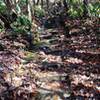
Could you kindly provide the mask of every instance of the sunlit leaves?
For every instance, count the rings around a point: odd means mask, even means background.
[[[20,4],[24,5],[25,4],[26,4],[28,0],[20,0]]]
[[[74,18],[82,16],[85,9],[84,10],[84,5],[82,1],[83,0],[68,0],[69,7],[69,11],[68,12],[70,16]],[[87,10],[88,8],[88,14],[91,18],[91,16],[97,17],[100,17],[100,3],[98,2],[94,2],[96,3],[89,3],[86,7]]]
[[[69,4],[73,4],[71,5],[76,4],[82,3],[82,0],[68,0]]]
[[[79,17],[81,17],[83,14],[84,10],[82,0],[70,0],[68,1],[69,7],[69,8],[68,12],[70,16],[74,18]]]
[[[100,3],[98,2],[97,2],[93,4],[89,4],[88,7],[88,11],[90,16],[93,16],[100,17]]]
[[[78,6],[80,7],[71,6],[68,12],[71,17],[76,18],[74,17],[79,17],[83,15],[83,11],[84,11],[83,9],[83,5]]]

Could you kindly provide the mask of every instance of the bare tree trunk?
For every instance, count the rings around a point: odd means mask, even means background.
[[[66,11],[66,15],[68,16],[68,5],[66,0],[63,0],[63,4]]]
[[[8,18],[7,20],[8,17],[6,15],[2,14],[0,14],[0,18],[3,22],[4,23],[4,27],[7,29],[10,29],[11,28],[10,23]]]
[[[46,0],[47,10],[49,9],[49,0]]]
[[[28,9],[28,17],[31,22],[32,20],[32,16],[31,9],[30,0],[28,0],[27,11]]]
[[[43,9],[43,0],[41,0],[41,6]]]
[[[37,1],[33,0],[33,4],[35,7],[36,3],[36,2]]]
[[[28,17],[31,22],[33,19],[34,13],[34,8],[33,7],[34,3],[33,5],[33,0],[26,0],[28,1],[27,4]]]
[[[40,0],[37,0],[36,6],[37,5],[38,5]]]
[[[88,12],[87,8],[88,4],[88,0],[83,0],[84,8],[83,17],[87,17],[88,16]]]

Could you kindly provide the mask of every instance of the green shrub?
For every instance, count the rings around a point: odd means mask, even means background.
[[[20,16],[16,19],[18,20],[13,23],[11,24],[13,25],[11,25],[15,32],[22,33],[26,33],[31,30],[31,23],[27,17],[28,16],[23,15],[21,16]]]
[[[74,5],[82,3],[82,0],[68,0],[69,5]]]
[[[69,10],[68,9],[69,16],[74,17],[72,18],[81,17],[83,14],[83,10],[84,12],[83,7],[83,5],[82,0],[68,0]]]
[[[79,17],[81,17],[83,14],[84,9],[83,11],[83,7],[82,3],[79,7],[71,6],[70,5],[70,9],[68,11],[69,15],[74,18]]]
[[[43,17],[45,14],[44,8],[43,10],[41,7],[42,6],[35,6],[34,8],[35,16],[39,18]]]
[[[99,17],[100,19],[100,3],[98,2],[92,4],[91,2],[88,6],[88,8],[89,16]]]
[[[6,11],[6,7],[5,3],[1,0],[0,1],[0,13],[4,13]]]
[[[4,31],[4,24],[2,20],[0,20],[0,32]]]
[[[68,0],[69,8],[68,12],[70,16],[74,18],[82,16],[84,11],[84,5],[82,1],[83,0]],[[96,17],[100,17],[100,3],[98,2],[94,2],[96,3],[89,3],[87,7],[88,11],[88,15],[91,17],[92,16]]]
[[[26,5],[26,4],[28,0],[20,0],[19,4],[22,6],[22,5]]]

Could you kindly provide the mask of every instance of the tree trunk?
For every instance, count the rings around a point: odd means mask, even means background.
[[[37,5],[38,5],[40,0],[37,0],[36,6]]]
[[[43,0],[41,0],[41,6],[43,9]]]
[[[64,7],[65,7],[67,11],[68,9],[68,5],[66,1],[67,0],[63,0]]]
[[[88,12],[87,8],[88,4],[88,0],[83,0],[84,8],[83,17],[87,17],[88,16]]]
[[[63,0],[63,4],[66,11],[66,15],[68,16],[68,5],[66,0]]]
[[[4,23],[4,27],[7,29],[11,29],[10,23],[8,18],[9,17],[3,14],[0,14],[0,18],[3,22]]]
[[[31,22],[32,20],[32,18],[34,14],[33,7],[33,0],[27,0],[27,4],[26,2],[27,5],[28,17]]]
[[[49,0],[46,0],[47,10],[49,9]]]
[[[36,2],[37,1],[33,0],[33,4],[35,7],[36,3]]]

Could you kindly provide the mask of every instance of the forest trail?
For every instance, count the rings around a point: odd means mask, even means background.
[[[76,27],[71,29],[71,35],[72,36],[67,38],[64,34],[64,30],[56,28],[48,29],[44,29],[41,33],[40,35],[41,43],[37,44],[36,46],[36,50],[25,50],[23,49],[24,45],[23,43],[19,43],[18,40],[11,41],[11,40],[4,38],[0,41],[6,46],[9,51],[0,51],[0,60],[1,66],[2,66],[0,70],[1,74],[0,80],[4,81],[3,82],[1,88],[3,91],[1,97],[8,94],[9,95],[4,97],[9,99],[10,92],[6,91],[11,91],[13,96],[13,94],[19,95],[18,96],[18,98],[25,98],[25,96],[31,100],[33,97],[33,100],[76,100],[76,99],[80,100],[84,100],[84,98],[88,99],[90,98],[91,99],[96,98],[94,99],[99,100],[99,81],[100,75],[99,77],[100,55],[100,47],[98,47],[99,39],[97,42],[96,39],[95,34],[87,34],[89,33],[82,34],[78,34],[79,32],[83,33],[82,29]],[[32,98],[28,96],[32,94]],[[92,32],[94,32],[93,29]],[[86,32],[88,31],[83,31]]]
[[[57,88],[61,90],[63,92],[57,92],[57,94],[54,90],[54,94],[51,95],[55,95],[55,94],[55,92],[59,99],[56,100],[65,100],[69,99],[73,100],[77,99],[90,98],[88,97],[92,98],[93,94],[91,93],[92,96],[87,96],[87,92],[85,95],[86,90],[84,89],[89,89],[89,92],[95,91],[97,94],[94,95],[97,95],[99,93],[94,90],[93,89],[93,88],[97,89],[97,87],[98,81],[96,84],[94,81],[95,78],[99,79],[99,77],[100,53],[96,48],[97,45],[95,39],[94,41],[90,41],[90,38],[94,37],[91,35],[84,35],[82,34],[75,36],[72,35],[71,38],[68,38],[63,35],[63,31],[55,29],[51,30],[46,30],[47,34],[41,37],[44,39],[51,42],[49,43],[52,43],[48,46],[43,46],[41,49],[41,54],[43,54],[42,57],[44,56],[47,58],[43,60],[42,69],[43,74],[44,76],[46,72],[47,73],[46,78],[42,78],[46,80],[42,82],[46,85],[42,85],[44,86],[42,87],[49,88],[52,90],[56,89]],[[50,86],[48,86],[44,83],[49,79]],[[53,74],[51,76],[53,77],[49,78],[48,75],[49,73]],[[76,92],[76,96],[73,95],[73,94],[74,88]],[[55,73],[59,74],[57,75],[59,76],[55,78]],[[99,96],[95,97],[98,98],[98,97]],[[76,28],[76,30],[75,33],[77,30]],[[90,71],[91,69],[91,73]],[[53,75],[54,73],[54,77]],[[59,91],[58,89],[57,91]],[[49,39],[50,37],[50,40]],[[95,43],[92,43],[93,42]]]

